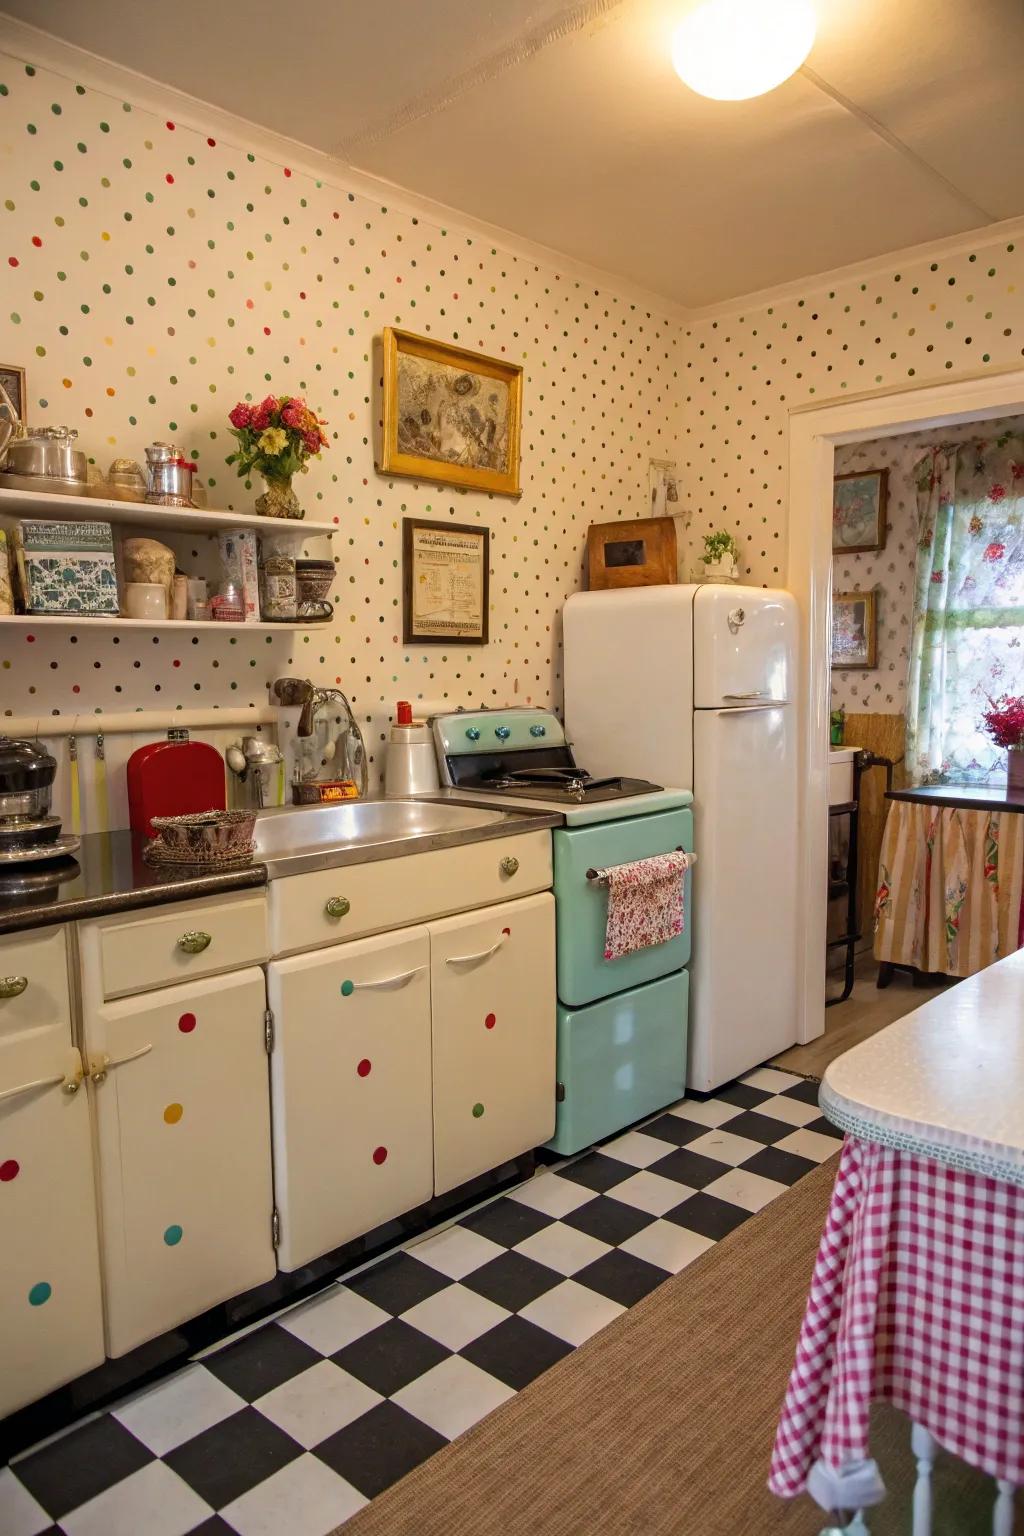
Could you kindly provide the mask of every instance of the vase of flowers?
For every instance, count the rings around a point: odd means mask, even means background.
[[[700,558],[704,571],[698,575],[698,579],[703,579],[709,582],[732,582],[737,579],[738,571],[739,548],[733,536],[724,530],[719,530],[704,536],[704,554]]]
[[[1024,696],[1005,695],[997,699],[989,699],[990,709],[982,714],[983,728],[996,744],[1007,751],[1007,786],[1009,790],[1024,791]]]
[[[256,499],[256,509],[260,515],[301,520],[305,514],[291,485],[295,474],[308,472],[308,460],[329,446],[321,427],[326,423],[300,397],[287,396],[268,396],[256,406],[240,401],[229,414],[232,432],[240,446],[226,461],[236,464],[240,477],[248,477],[255,471],[263,476],[267,490]]]

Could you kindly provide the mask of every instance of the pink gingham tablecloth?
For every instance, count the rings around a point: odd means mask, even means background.
[[[1018,1486],[1024,1484],[1024,1188],[947,1166],[927,1157],[846,1136],[772,1457],[769,1488],[783,1498],[802,1492],[812,1465],[819,1460],[835,1471],[869,1459],[869,1411],[872,1401],[886,1400],[929,1430],[942,1447],[984,1472]]]

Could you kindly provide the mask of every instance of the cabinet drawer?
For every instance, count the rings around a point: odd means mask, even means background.
[[[34,930],[0,939],[0,1091],[20,1081],[42,1077],[50,1070],[63,1071],[67,1049],[72,1043],[70,1001],[67,968],[67,930],[61,927]]]
[[[80,937],[85,994],[90,1003],[100,998],[108,999],[259,963],[268,957],[266,898],[262,892],[234,897],[217,897],[190,903],[176,903],[154,916],[120,916],[83,924]]]
[[[289,877],[271,883],[269,899],[271,944],[274,955],[305,950],[545,890],[551,885],[551,835],[545,830],[386,860]],[[341,908],[338,916],[327,912],[328,901]]]

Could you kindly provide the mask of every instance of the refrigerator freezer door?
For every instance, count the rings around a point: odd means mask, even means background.
[[[614,773],[640,777],[670,788],[689,787],[692,781],[692,612],[694,585],[669,585],[646,588],[580,593],[569,597],[563,611],[566,730],[578,763],[595,775]]]
[[[693,944],[689,1085],[707,1092],[751,1069],[796,1041],[796,728],[793,706],[774,708],[740,707],[698,712],[695,718],[694,835],[700,858]]]
[[[700,586],[694,601],[694,705],[696,709],[738,706],[760,701],[792,699],[795,684],[797,608],[791,593],[728,584]]]

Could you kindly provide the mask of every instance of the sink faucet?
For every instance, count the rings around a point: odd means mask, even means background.
[[[345,723],[340,734],[343,739],[344,776],[353,779],[362,798],[366,795],[368,784],[367,760],[364,740],[346,695],[336,688],[322,688],[314,685],[310,679],[278,678],[272,685],[272,695],[282,706],[302,706],[296,729],[297,738],[310,738],[315,731],[317,714],[325,706],[339,707],[345,718]]]

